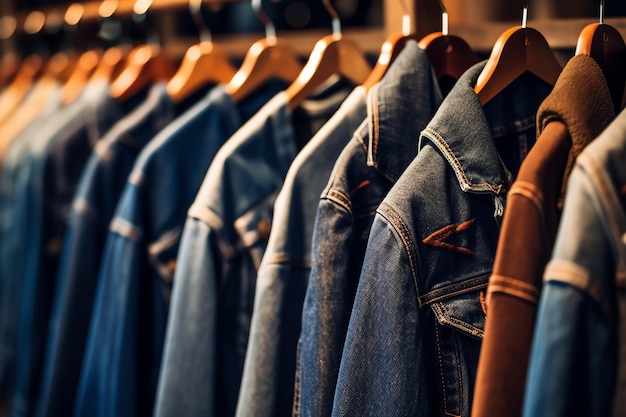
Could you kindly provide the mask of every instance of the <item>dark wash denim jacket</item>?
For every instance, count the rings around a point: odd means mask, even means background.
[[[420,138],[418,155],[396,183],[379,207],[371,230],[344,348],[334,402],[333,415],[368,416],[388,415],[417,416],[470,416],[474,382],[485,319],[481,294],[485,291],[493,263],[506,193],[520,162],[535,139],[535,113],[549,92],[549,86],[531,76],[522,76],[483,108],[472,88],[485,64],[480,63],[468,70],[457,82]]]
[[[172,310],[169,322],[156,408],[157,417],[200,416],[228,417],[235,413],[247,346],[254,300],[257,271],[266,248],[272,222],[274,204],[288,169],[297,151],[297,130],[308,124],[314,134],[338,107],[348,92],[340,90],[330,101],[322,100],[318,109],[301,120],[300,126],[295,122],[285,94],[278,94],[229,140],[211,165],[196,199],[190,209],[183,237],[173,291]]]
[[[352,304],[363,260],[368,234],[376,209],[394,183],[417,153],[417,141],[420,131],[425,128],[440,104],[442,96],[425,52],[412,42],[407,44],[378,85],[373,87],[368,94],[367,117],[337,160],[326,189],[322,193],[314,226],[311,273],[304,303],[300,341],[299,365],[294,403],[294,415],[327,416],[331,414],[335,387]]]
[[[114,125],[97,144],[82,174],[69,218],[60,259],[50,322],[42,382],[38,404],[37,416],[71,415],[73,408],[88,330],[100,262],[109,223],[113,216],[118,201],[137,156],[145,144],[173,119],[175,114],[174,105],[167,94],[165,82],[152,86],[144,102],[128,115]]]
[[[556,416],[578,416],[593,417],[626,415],[626,269],[626,110],[622,112],[578,157],[568,183],[564,208],[552,257],[544,273],[544,286],[541,294],[531,353],[524,405],[524,417]]]
[[[332,117],[297,155],[288,172],[275,204],[272,229],[266,250],[257,275],[256,290],[249,342],[237,408],[237,416],[291,416],[292,412],[297,343],[300,334],[302,306],[310,272],[311,241],[319,196],[327,183],[335,161],[366,115],[366,89],[358,86],[346,99]]]
[[[247,117],[254,113],[274,92],[263,90],[236,106],[221,85],[217,86],[195,105],[169,125],[144,148],[134,165],[110,226],[102,261],[74,413],[78,417],[120,417],[152,414],[167,318],[170,288],[174,273],[181,232],[187,210],[196,195],[207,169],[218,150]],[[267,89],[279,90],[282,85]]]
[[[133,99],[122,104],[110,97],[108,82],[98,81],[89,84],[75,102],[71,103],[57,120],[42,128],[42,136],[31,143],[29,160],[32,168],[27,178],[27,188],[22,220],[18,225],[22,238],[21,244],[17,250],[24,259],[23,275],[20,276],[19,307],[17,326],[17,345],[15,387],[10,412],[12,416],[32,415],[38,395],[54,285],[63,231],[66,227],[69,209],[80,175],[95,144],[116,121],[137,104]]]

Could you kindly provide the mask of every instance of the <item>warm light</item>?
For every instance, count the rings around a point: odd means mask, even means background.
[[[39,11],[34,11],[29,13],[25,20],[24,25],[24,31],[29,34],[35,34],[39,32],[43,27],[45,23],[45,14]]]
[[[104,0],[100,6],[99,11],[99,16],[103,18],[109,18],[114,14],[118,7],[118,1],[116,0]]]
[[[152,4],[153,0],[136,0],[138,1],[134,4],[133,11],[134,13],[138,15],[142,15],[146,13]]]
[[[84,13],[84,6],[79,3],[72,3],[68,8],[65,14],[65,23],[70,26],[74,26],[78,24],[82,18]]]
[[[0,39],[5,40],[10,38],[14,33],[17,27],[17,21],[14,17],[10,16],[5,16],[0,18]]]

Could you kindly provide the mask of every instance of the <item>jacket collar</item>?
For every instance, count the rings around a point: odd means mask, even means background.
[[[563,203],[565,196],[566,185],[576,159],[583,149],[604,130],[615,116],[615,112],[608,85],[601,69],[593,58],[583,55],[579,55],[571,58],[563,69],[551,93],[542,104],[538,112],[537,119],[538,136],[548,124],[554,121],[559,121],[565,124],[571,139],[571,146],[562,182],[559,204]]]
[[[442,100],[442,94],[425,52],[414,42],[408,42],[379,83],[370,89],[367,100],[367,117],[369,128],[368,156],[367,161],[369,166],[376,167],[381,173],[395,182],[417,154],[417,143],[420,132],[429,122]]]
[[[505,183],[503,171],[492,133],[481,105],[473,88],[485,64],[482,62],[474,66],[464,73],[453,88],[437,113],[423,132],[420,141],[420,149],[424,138],[428,139],[440,150],[451,166],[455,173],[463,191],[488,192],[499,194]]]

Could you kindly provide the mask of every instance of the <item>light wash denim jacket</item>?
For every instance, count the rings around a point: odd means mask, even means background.
[[[417,138],[434,114],[442,100],[442,95],[426,54],[415,42],[409,42],[398,56],[380,83],[369,91],[367,103],[367,118],[357,131],[336,162],[330,180],[319,201],[313,234],[312,267],[302,314],[302,328],[294,404],[294,414],[306,416],[330,416],[343,346],[370,228],[376,209],[394,183],[417,154]]]
[[[626,111],[622,112],[600,136],[585,149],[577,159],[568,183],[564,208],[552,257],[544,274],[544,286],[541,294],[531,353],[524,405],[524,417],[577,416],[593,417],[626,415],[626,165]]]
[[[75,417],[121,417],[152,415],[165,332],[171,287],[182,229],[187,210],[193,201],[208,167],[219,149],[245,119],[255,112],[274,92],[263,90],[237,106],[221,85],[217,86],[195,105],[169,125],[146,146],[139,156],[129,177],[109,229],[102,260],[74,412]],[[273,86],[270,90],[278,89],[282,86]]]
[[[81,176],[68,221],[68,229],[65,234],[54,293],[38,407],[36,415],[40,417],[72,414],[86,341],[100,263],[109,223],[114,215],[115,208],[137,156],[145,144],[176,116],[174,106],[165,89],[166,83],[158,83],[151,88],[144,102],[112,127],[103,138],[98,141]]]
[[[298,154],[290,167],[275,204],[271,235],[257,275],[256,290],[250,334],[237,409],[237,416],[291,416],[292,412],[297,343],[300,332],[302,305],[307,286],[311,263],[311,241],[319,197],[328,180],[336,159],[366,115],[366,91],[364,87],[356,87],[331,118]]]
[[[485,63],[480,63],[470,69],[460,78],[420,137],[418,154],[379,206],[371,229],[343,352],[333,407],[334,416],[469,416],[475,376],[485,320],[482,301],[492,267],[506,193],[523,158],[535,140],[535,113],[551,88],[538,79],[523,75],[482,108],[473,88]]]
[[[269,238],[275,200],[297,150],[296,128],[314,126],[311,130],[316,131],[338,107],[348,92],[341,92],[341,96],[323,105],[319,111],[304,118],[299,126],[292,122],[295,112],[290,111],[286,94],[278,94],[229,140],[216,157],[191,208],[185,225],[173,291],[172,310],[168,326],[156,410],[157,417],[204,416],[226,417],[234,415],[242,376],[253,308],[257,272]]]

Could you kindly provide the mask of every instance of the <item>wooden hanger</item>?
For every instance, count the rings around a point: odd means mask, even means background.
[[[600,18],[599,23],[588,24],[581,32],[578,39],[576,51],[576,55],[586,55],[592,57],[598,64],[604,73],[615,108],[617,113],[621,108],[624,94],[624,90],[626,79],[626,45],[619,31],[612,26],[604,23],[604,0],[600,1]]]
[[[137,47],[131,51],[120,74],[113,81],[110,88],[110,93],[112,97],[121,102],[125,101],[148,88],[152,84],[163,81],[169,81],[175,73],[175,68],[160,46],[150,42]],[[133,13],[140,16],[146,14],[152,2],[148,1],[136,0],[133,10]]]
[[[448,14],[443,2],[439,0],[439,3],[442,10],[442,31],[430,34],[421,39],[418,44],[428,54],[429,60],[438,80],[448,77],[458,80],[464,72],[479,61],[477,56],[466,41],[458,36],[448,34]]]
[[[210,32],[201,15],[201,6],[202,0],[189,0],[189,7],[193,18],[199,30],[201,42],[192,46],[188,49],[178,70],[171,80],[167,83],[167,92],[174,102],[180,102],[199,89],[212,83],[228,83],[235,74],[235,70],[226,55],[212,41]]]
[[[19,69],[20,65],[20,60],[19,56],[15,53],[10,52],[3,55],[2,60],[0,63],[0,87],[4,87],[10,84],[13,80]]]
[[[121,102],[125,101],[157,82],[164,81],[169,81],[175,72],[174,68],[168,57],[167,58],[159,46],[146,44],[133,49],[126,60],[126,64],[119,76],[115,78],[110,87],[110,93],[112,97]]]
[[[326,36],[317,42],[306,64],[298,77],[286,90],[291,109],[295,108],[316,89],[333,75],[340,75],[357,84],[363,84],[370,75],[372,70],[362,52],[354,42],[342,36],[339,18],[335,11],[327,0],[322,1],[333,18],[333,34]]]
[[[504,32],[496,42],[486,66],[480,74],[474,89],[479,98],[481,105],[485,104],[513,81],[525,72],[528,71],[549,84],[554,85],[562,68],[542,34],[533,28],[526,27],[527,15],[527,7],[524,1],[522,25],[511,28]]]
[[[395,59],[404,48],[407,42],[411,40],[418,42],[418,35],[411,32],[411,19],[403,0],[400,0],[400,4],[403,11],[402,28],[402,32],[393,34],[388,37],[383,44],[377,61],[369,76],[362,85],[368,90],[374,85],[378,83],[383,77]]]
[[[303,66],[294,52],[281,40],[276,37],[274,25],[261,7],[261,0],[252,0],[252,6],[257,15],[265,25],[266,35],[265,39],[255,42],[246,53],[241,67],[226,86],[226,91],[230,94],[234,101],[238,102],[247,97],[260,86],[270,79],[275,78],[291,83],[301,72]]]
[[[91,50],[83,53],[79,58],[74,70],[65,84],[63,85],[61,93],[61,102],[65,105],[67,105],[74,101],[83,90],[89,79],[96,69],[100,60],[102,53],[97,50]]]
[[[40,74],[44,66],[42,58],[37,55],[30,55],[24,59],[14,79],[9,86],[7,86],[0,96],[0,121],[4,120],[21,101],[27,93],[35,80]]]

